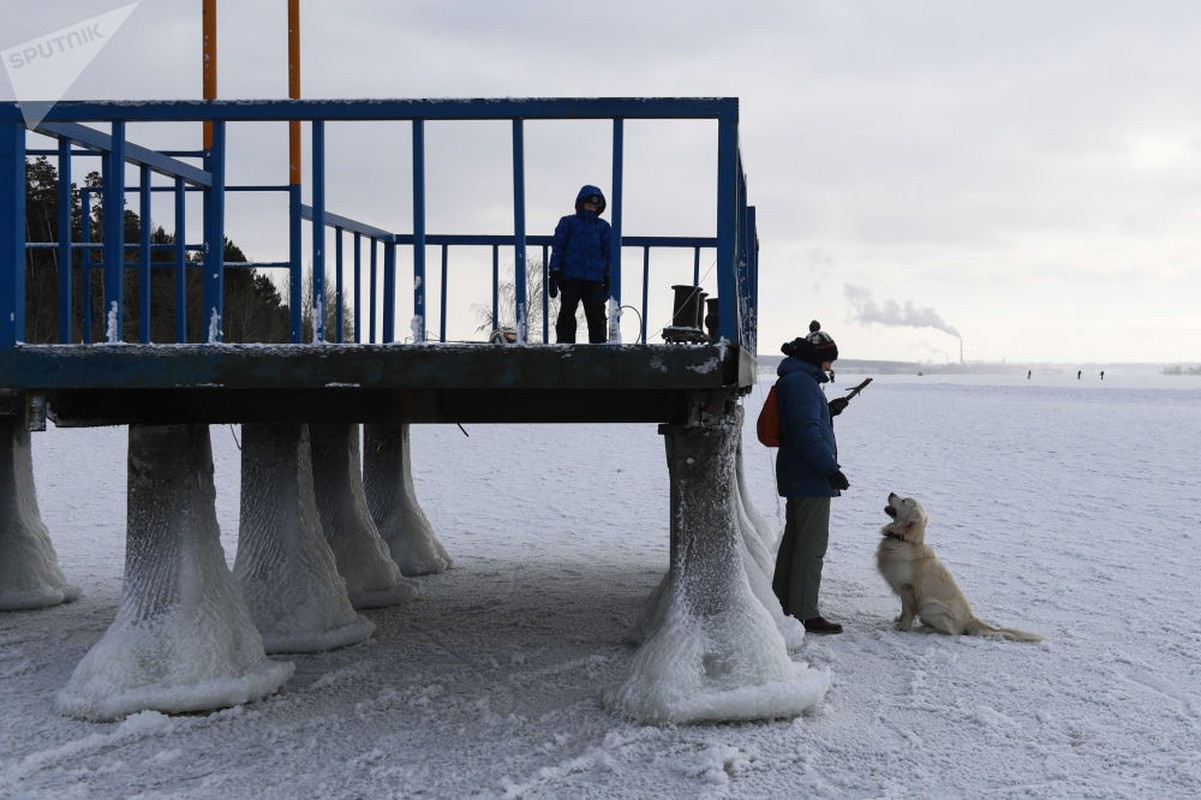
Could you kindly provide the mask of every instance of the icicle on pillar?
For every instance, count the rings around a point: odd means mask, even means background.
[[[742,548],[743,563],[751,589],[771,616],[790,651],[801,647],[805,634],[804,627],[795,617],[785,614],[771,586],[775,563],[775,554],[778,548],[778,538],[771,525],[755,508],[749,498],[743,462],[743,436],[736,437],[734,479],[731,487]],[[740,404],[735,411],[737,430],[741,431],[745,410]]]
[[[80,590],[68,584],[61,570],[46,527],[41,519],[33,476],[30,435],[22,416],[0,416],[0,611],[42,608],[76,600]]]
[[[402,575],[368,510],[363,486],[359,439],[360,425],[347,423],[310,424],[314,489],[322,529],[335,558],[338,570],[345,582],[350,600],[355,608],[385,607],[398,604],[421,595],[417,583]]]
[[[245,593],[252,616],[270,653],[317,652],[357,643],[371,636],[375,625],[353,611],[344,580],[337,571],[335,558],[322,533],[314,493],[308,428],[299,424],[245,424],[243,430],[239,543],[233,573]]]
[[[68,715],[100,722],[145,710],[184,712],[221,708],[262,698],[278,690],[292,675],[294,664],[267,659],[261,638],[226,563],[216,518],[212,459],[208,429],[205,425],[129,426],[127,534],[123,595],[114,622],[76,667],[66,687],[58,695],[58,710]]]
[[[442,572],[452,566],[452,560],[436,536],[417,500],[411,472],[409,424],[401,423],[380,423],[364,425],[364,480],[368,507],[382,537],[389,547],[392,557],[406,577]]]
[[[829,686],[829,676],[790,660],[785,642],[766,608],[753,594],[743,563],[743,548],[736,506],[736,448],[740,431],[734,396],[730,392],[699,393],[693,400],[690,425],[663,425],[670,474],[671,562],[663,619],[634,656],[626,682],[605,697],[608,708],[652,724],[773,718],[798,715],[821,700]]]

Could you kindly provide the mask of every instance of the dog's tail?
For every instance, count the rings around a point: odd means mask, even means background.
[[[1045,640],[1046,636],[1013,628],[1000,628],[994,627],[976,617],[967,627],[965,631],[968,635],[991,636],[999,636],[1012,641],[1037,642]]]

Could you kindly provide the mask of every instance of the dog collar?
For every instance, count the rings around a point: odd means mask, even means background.
[[[902,535],[891,532],[884,533],[884,537],[895,539],[902,542],[907,542],[908,540]]]

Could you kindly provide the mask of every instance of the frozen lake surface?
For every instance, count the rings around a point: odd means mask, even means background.
[[[474,426],[414,426],[412,460],[419,499],[456,567],[420,581],[424,598],[405,606],[364,612],[378,627],[367,643],[319,655],[291,656],[298,672],[279,694],[257,703],[209,714],[171,717],[148,711],[114,724],[87,724],[54,713],[54,695],[111,622],[120,598],[124,550],[125,429],[52,430],[32,435],[40,506],[66,576],[85,593],[75,604],[0,616],[0,798],[414,797],[1101,798],[1201,796],[1201,378],[1113,370],[1076,379],[1075,371],[1017,376],[879,376],[836,422],[841,459],[852,486],[834,505],[822,611],[847,627],[841,637],[808,637],[793,657],[831,673],[832,688],[815,712],[795,720],[656,728],[628,722],[601,709],[600,695],[623,680],[634,649],[624,640],[630,622],[668,567],[667,473],[661,438],[652,425]],[[984,620],[1046,634],[1041,645],[894,631],[899,605],[873,567],[888,492],[918,497],[932,517],[927,537]],[[229,563],[237,545],[239,465],[236,428],[212,427],[220,525]],[[758,444],[748,424],[744,459],[754,506],[782,526],[772,475],[772,453]],[[842,373],[827,392],[836,397],[862,378]],[[758,413],[769,377],[746,400],[749,418]]]

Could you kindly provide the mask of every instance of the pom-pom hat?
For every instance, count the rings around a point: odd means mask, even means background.
[[[820,367],[823,363],[836,361],[838,357],[838,348],[832,337],[826,332],[822,330],[819,322],[815,320],[810,323],[810,333],[805,337],[799,337],[781,346],[781,350],[786,356],[794,357]]]

